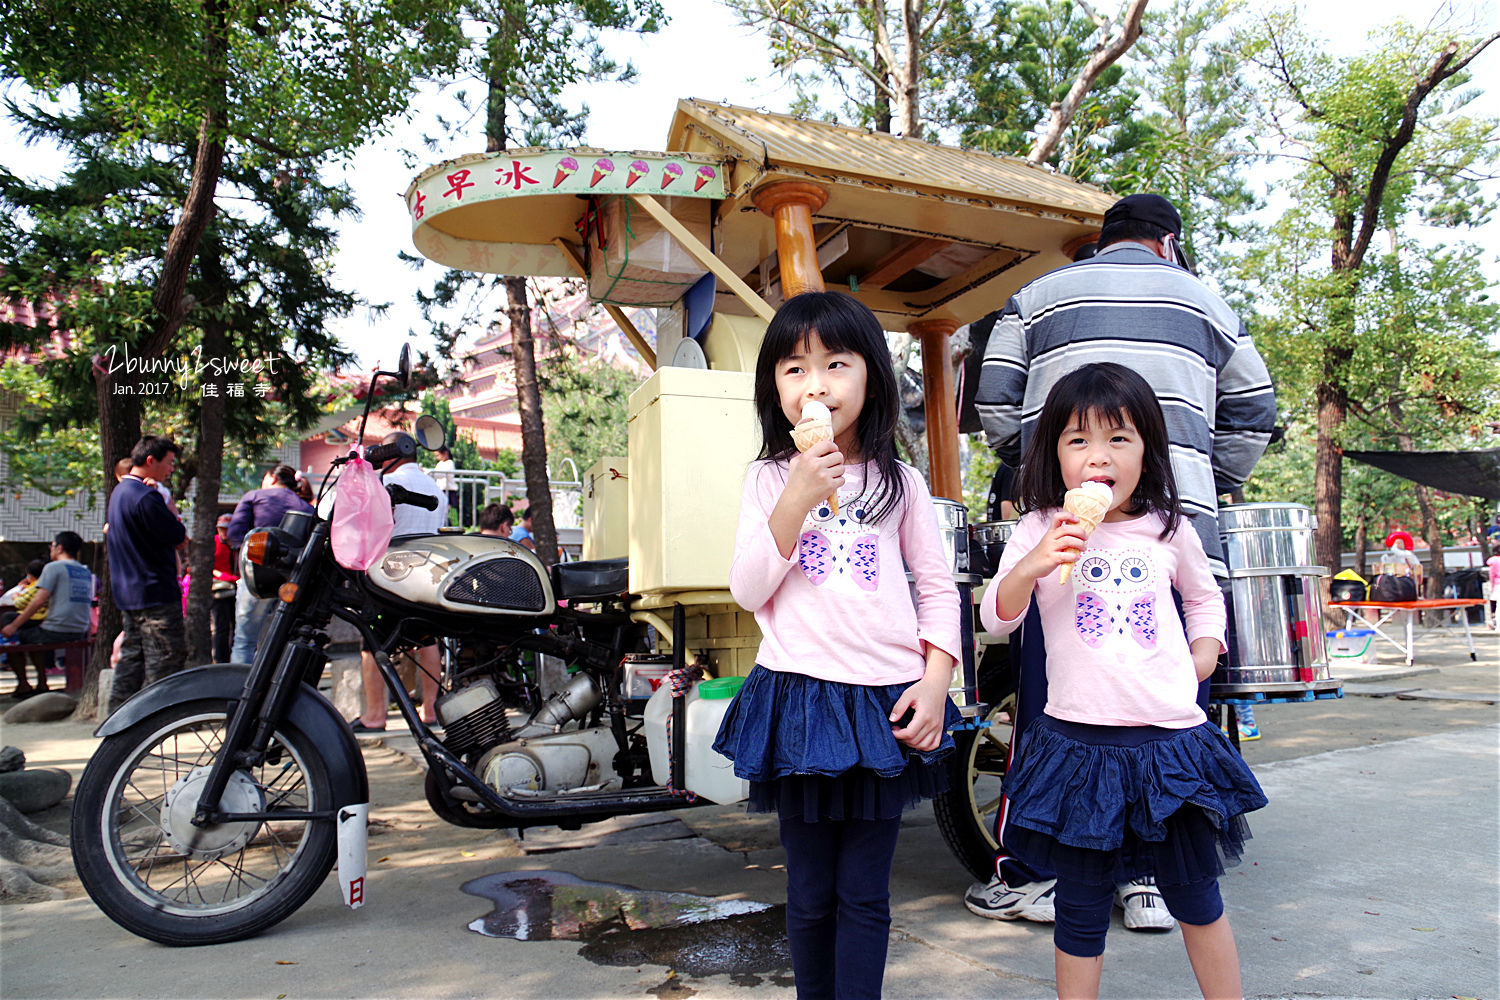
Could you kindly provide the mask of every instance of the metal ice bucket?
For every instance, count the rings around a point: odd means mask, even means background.
[[[1328,570],[1313,564],[1314,514],[1304,505],[1276,503],[1235,504],[1220,508],[1219,519],[1227,554],[1236,634],[1236,656],[1230,668],[1215,673],[1210,693],[1218,696],[1277,691],[1307,691],[1325,686],[1331,677],[1325,648],[1319,580]]]
[[[998,566],[1005,545],[1011,536],[1017,521],[1013,520],[976,522],[970,529],[970,564],[973,571],[985,577],[992,576]]]

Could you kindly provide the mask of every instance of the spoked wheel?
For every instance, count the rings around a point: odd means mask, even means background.
[[[1015,698],[1013,694],[1005,697],[986,716],[988,727],[954,733],[957,751],[949,759],[949,791],[934,799],[934,812],[945,841],[962,864],[978,879],[988,879],[993,875],[998,844],[995,837],[997,816],[1013,733],[1012,724]]]
[[[234,821],[200,829],[190,822],[227,727],[229,702],[208,699],[172,706],[103,741],[88,765],[76,789],[71,828],[73,857],[84,887],[106,915],[137,935],[168,945],[217,944],[253,935],[290,915],[312,895],[330,870],[337,850],[333,818]],[[264,764],[233,772],[220,804],[229,813],[328,812],[334,799],[327,768],[309,737],[284,725],[274,733]]]

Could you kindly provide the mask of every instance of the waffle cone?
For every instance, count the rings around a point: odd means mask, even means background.
[[[794,443],[799,451],[805,451],[814,444],[826,440],[830,440],[834,437],[831,418],[811,418],[801,420],[792,428],[791,435]],[[840,512],[837,495],[833,494],[827,499],[835,516]]]
[[[1090,483],[1083,488],[1067,490],[1063,503],[1063,509],[1079,518],[1086,537],[1091,536],[1108,512],[1113,496],[1106,500],[1100,490],[1087,488],[1098,484]],[[1059,574],[1059,584],[1066,584],[1071,577],[1075,562],[1062,565]]]

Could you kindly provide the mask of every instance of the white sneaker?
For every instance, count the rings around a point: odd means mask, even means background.
[[[1053,897],[1056,879],[1030,883],[1014,888],[1008,887],[997,875],[987,882],[975,882],[966,892],[964,898],[966,907],[975,914],[992,919],[1011,920],[1022,919],[1042,923],[1054,923],[1055,917]]]
[[[1156,932],[1170,931],[1176,926],[1176,922],[1167,909],[1154,877],[1148,876],[1118,885],[1115,892],[1115,905],[1123,910],[1125,927],[1130,930]]]

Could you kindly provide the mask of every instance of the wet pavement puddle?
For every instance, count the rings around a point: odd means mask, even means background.
[[[686,976],[730,975],[741,985],[759,984],[758,974],[784,973],[770,976],[777,985],[790,985],[791,960],[785,935],[784,907],[755,901],[711,898],[687,893],[644,890],[625,885],[588,881],[560,871],[497,872],[463,884],[463,892],[493,901],[493,911],[469,923],[469,929],[486,936],[531,940],[578,940],[584,944],[579,953],[597,964],[612,966],[662,964]]]

